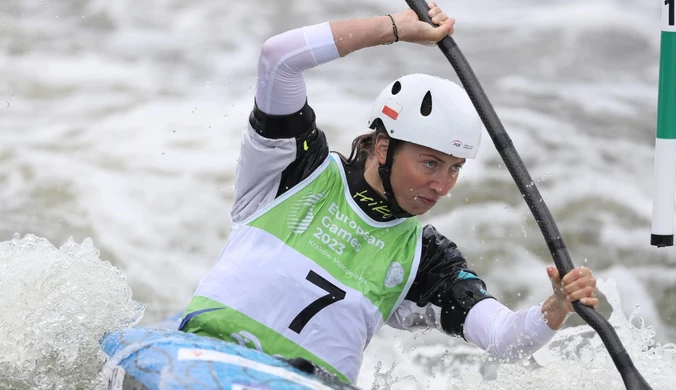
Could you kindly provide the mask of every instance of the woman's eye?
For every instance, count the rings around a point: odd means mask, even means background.
[[[458,164],[457,165],[453,165],[451,168],[452,171],[455,172],[459,172],[461,170],[462,166],[463,165]]]
[[[436,167],[437,162],[435,161],[429,160],[424,162],[424,165],[429,168],[433,168]]]

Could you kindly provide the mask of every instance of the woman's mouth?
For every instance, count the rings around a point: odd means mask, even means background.
[[[414,197],[423,204],[428,207],[432,207],[433,206],[437,203],[438,199],[432,199],[425,197],[419,196]]]

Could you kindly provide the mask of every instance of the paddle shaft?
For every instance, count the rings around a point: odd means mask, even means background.
[[[557,226],[547,206],[500,120],[492,106],[471,67],[452,37],[448,36],[437,44],[441,51],[452,65],[478,113],[513,179],[531,211],[543,235],[561,277],[573,270],[574,266]],[[645,390],[651,388],[635,367],[612,326],[594,309],[575,301],[572,305],[581,318],[595,330],[601,338],[623,379],[626,388],[630,390]],[[418,16],[420,20],[433,24],[428,14],[429,8],[425,0],[406,0],[407,4]]]

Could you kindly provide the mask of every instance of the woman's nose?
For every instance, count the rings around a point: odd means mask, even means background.
[[[456,176],[449,173],[445,175],[440,173],[439,177],[432,181],[430,187],[433,191],[437,192],[441,196],[445,196],[451,190],[455,183]]]

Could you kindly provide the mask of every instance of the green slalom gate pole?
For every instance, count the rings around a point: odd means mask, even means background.
[[[655,159],[651,245],[659,247],[673,246],[674,238],[674,205],[676,194],[676,19],[676,0],[658,0],[663,3],[660,60],[660,65]]]

